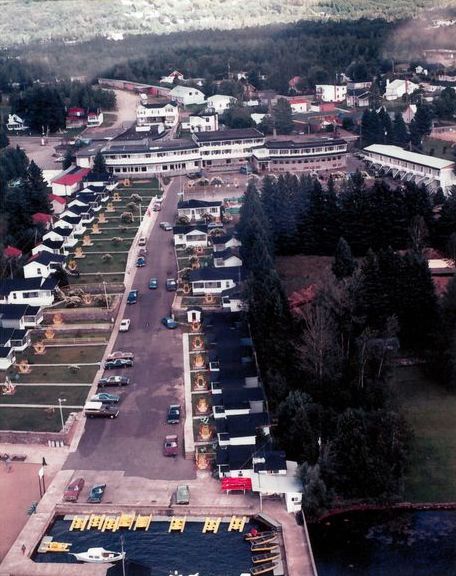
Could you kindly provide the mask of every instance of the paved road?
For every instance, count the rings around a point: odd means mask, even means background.
[[[179,330],[169,331],[160,324],[160,319],[170,311],[173,295],[165,290],[165,279],[176,275],[176,267],[172,243],[172,234],[159,228],[158,221],[173,221],[176,210],[178,180],[174,180],[169,190],[156,224],[152,230],[147,246],[148,251],[146,267],[136,270],[133,287],[139,289],[139,299],[137,304],[127,306],[125,316],[131,319],[130,332],[118,334],[115,349],[135,352],[134,366],[120,371],[108,371],[109,374],[124,374],[130,376],[132,384],[124,388],[106,388],[114,393],[121,392],[120,416],[115,420],[94,419],[88,421],[76,452],[69,456],[64,468],[83,470],[124,470],[128,475],[167,480],[193,479],[196,475],[193,462],[182,458],[165,458],[162,454],[162,444],[165,433],[178,433],[181,443],[183,438],[183,426],[168,426],[165,421],[168,404],[178,401],[184,406],[183,377],[182,339]],[[158,277],[159,289],[148,290],[148,279],[153,276]]]

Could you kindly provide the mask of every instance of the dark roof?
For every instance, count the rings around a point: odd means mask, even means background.
[[[235,445],[237,446],[217,447],[216,464],[227,466],[231,470],[248,469],[252,469],[252,455],[256,447],[249,445]]]
[[[199,225],[177,225],[173,227],[173,234],[187,234],[193,231],[199,231],[207,234],[208,230],[206,224],[203,224]]]
[[[178,209],[194,208],[205,207],[213,207],[222,205],[222,201],[209,201],[193,199],[182,201],[178,202]]]
[[[203,268],[196,270],[192,270],[189,274],[189,279],[190,283],[205,280],[228,280],[230,279],[236,282],[243,279],[244,275],[243,269],[240,267],[231,267],[227,268],[221,267],[223,268]]]
[[[217,235],[212,237],[212,242],[214,246],[217,245],[223,245],[235,237],[233,234],[227,234],[225,235]]]
[[[78,224],[81,222],[82,218],[81,216],[74,216],[66,215],[62,217],[61,216],[60,221],[63,221],[73,225],[73,226]]]
[[[313,148],[317,146],[334,145],[346,144],[347,142],[343,139],[331,139],[324,139],[301,142],[296,142],[292,140],[280,141],[276,141],[272,140],[266,142],[264,146],[269,149],[294,149]]]
[[[360,97],[363,96],[368,97],[370,94],[370,90],[369,90],[365,88],[360,88],[358,89],[348,90],[347,95],[347,97],[352,96]]]
[[[77,215],[85,213],[93,211],[91,210],[93,209],[86,205],[84,206],[73,204],[72,206],[68,206],[65,211],[71,212]]]
[[[72,228],[68,228],[57,226],[51,230],[62,237],[67,237],[71,235],[73,233],[73,229]]]
[[[145,153],[153,151],[168,150],[176,150],[197,149],[198,147],[195,141],[183,139],[178,140],[156,141],[147,138],[138,143],[132,143],[134,144],[126,143],[122,144],[120,143],[107,145],[102,151],[103,154],[107,155],[115,153]]]
[[[49,276],[49,277],[45,279],[41,287],[42,290],[54,290],[60,281],[52,276]]]
[[[11,353],[12,352],[12,348],[10,347],[0,347],[0,358],[4,358],[8,357]]]
[[[28,330],[15,329],[11,328],[0,328],[0,346],[4,346],[8,341],[12,339],[17,340],[22,340],[27,334]]]
[[[28,263],[35,262],[46,266],[52,263],[61,263],[65,261],[65,256],[58,254],[54,254],[48,251],[43,251],[29,259]]]
[[[171,106],[177,107],[178,106],[177,102],[170,100],[172,101],[166,101],[154,103],[142,103],[141,101],[141,105],[145,108],[152,109],[159,109],[164,107],[168,105],[173,105]]]
[[[230,437],[239,437],[255,435],[258,429],[269,424],[269,417],[267,412],[262,412],[260,413],[254,413],[230,416],[223,418],[216,419],[216,423],[217,433],[224,433],[229,434]]]
[[[226,140],[253,139],[251,138],[263,138],[264,136],[260,131],[254,128],[247,128],[243,129],[238,129],[226,130],[203,132],[196,132],[193,136],[196,141],[201,143],[208,142]]]
[[[249,406],[250,401],[265,401],[264,391],[261,387],[247,388],[245,387],[222,389],[222,394],[212,396],[212,401],[214,405],[220,404],[226,409],[234,409],[245,405]]]
[[[39,307],[33,307],[26,304],[0,304],[0,321],[9,319],[7,320],[19,319],[25,316],[36,316],[41,308]]]
[[[52,240],[48,238],[42,241],[42,245],[43,245],[52,249],[59,249],[63,246],[64,242],[64,240]]]
[[[238,248],[233,248],[229,247],[221,251],[218,251],[214,253],[214,258],[221,258],[225,260],[226,259],[232,256],[236,256],[236,257],[240,258],[240,256]]]
[[[2,280],[0,284],[0,293],[4,295],[8,295],[13,291],[35,291],[40,289],[42,284],[43,278],[15,278],[11,279],[7,278]]]
[[[286,462],[286,455],[284,451],[270,450],[266,450],[264,451],[258,451],[255,453],[255,457],[263,457],[265,461],[263,462],[258,462],[254,464],[254,472],[263,471],[272,471],[285,470],[287,469]]]

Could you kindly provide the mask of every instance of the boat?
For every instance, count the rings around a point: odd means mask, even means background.
[[[258,537],[253,540],[251,540],[252,544],[263,544],[275,541],[277,536],[278,535],[274,532],[269,532],[266,534],[264,534],[260,537]]]
[[[278,544],[274,542],[271,542],[262,544],[254,543],[251,546],[251,552],[254,553],[265,552],[269,552],[277,548]]]
[[[78,560],[83,562],[92,563],[111,563],[116,562],[125,558],[125,552],[116,552],[107,550],[101,547],[96,548],[89,548],[86,552],[78,553],[71,553]]]
[[[252,561],[254,564],[258,564],[267,562],[271,562],[280,558],[280,552],[278,551],[272,551],[267,553],[257,554],[252,556]]]
[[[247,541],[257,541],[261,539],[266,537],[275,536],[276,533],[273,531],[268,531],[260,532],[255,529],[253,529],[243,537]]]
[[[257,566],[253,566],[250,570],[251,575],[254,576],[265,574],[272,572],[278,566],[278,562],[272,562],[265,564],[261,564]]]
[[[261,564],[257,566],[253,566],[250,570],[251,576],[255,576],[272,572],[278,565],[279,564],[275,562],[271,562],[266,564]]]

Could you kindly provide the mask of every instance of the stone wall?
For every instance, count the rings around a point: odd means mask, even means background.
[[[59,432],[44,432],[20,431],[0,430],[0,443],[13,444],[33,444],[53,446],[60,446],[62,442],[64,446],[69,446],[76,431],[77,417],[76,413],[70,413],[63,430]]]

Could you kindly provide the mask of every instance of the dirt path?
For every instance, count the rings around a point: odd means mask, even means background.
[[[139,96],[134,93],[121,90],[114,90],[117,100],[117,118],[112,127],[117,127],[121,126],[124,122],[128,122],[135,121],[136,117],[136,107],[139,100]]]

